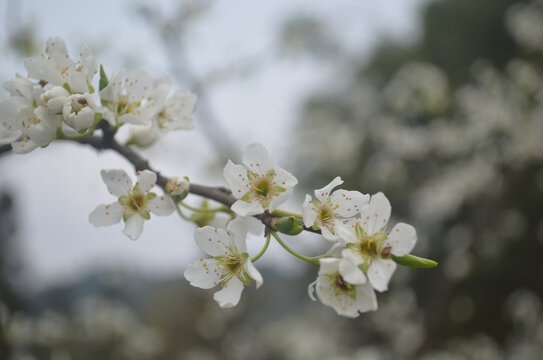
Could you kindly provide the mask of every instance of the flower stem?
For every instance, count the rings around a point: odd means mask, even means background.
[[[275,232],[271,232],[271,234],[283,248],[296,257],[300,259],[318,266],[319,264],[319,258],[323,256],[311,257],[307,257],[297,253],[286,245]]]
[[[290,216],[301,219],[303,218],[303,215],[295,213],[282,210],[276,210],[272,212],[272,215],[277,215]]]
[[[269,245],[271,236],[270,232],[267,232],[266,237],[266,241],[264,246],[258,254],[251,258],[252,263],[253,262],[256,262],[265,252],[267,249]]]
[[[175,203],[175,205],[177,212],[181,218],[182,218],[187,221],[192,221],[187,217],[185,216],[179,206],[179,203]]]
[[[230,213],[231,211],[228,207],[224,206],[212,209],[194,207],[182,201],[179,203],[184,207],[194,212],[214,213],[215,212],[225,212]]]

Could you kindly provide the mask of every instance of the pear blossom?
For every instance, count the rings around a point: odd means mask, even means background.
[[[377,302],[375,293],[371,285],[366,281],[358,283],[351,283],[345,280],[340,273],[339,264],[340,266],[340,259],[334,258],[321,258],[319,271],[317,280],[308,286],[308,292],[309,296],[312,300],[316,301],[314,294],[315,289],[321,302],[331,307],[340,315],[353,318],[358,317],[361,312],[373,311],[377,309]]]
[[[54,86],[67,86],[72,93],[83,93],[91,91],[92,87],[92,79],[97,71],[97,64],[94,55],[87,46],[83,45],[80,54],[80,58],[76,61],[72,60],[68,54],[64,41],[58,37],[47,39],[46,46],[44,52],[39,56],[25,59],[24,64],[30,78],[36,79],[43,83],[48,83]]]
[[[244,286],[249,286],[254,279],[257,288],[261,286],[263,282],[262,276],[254,266],[247,252],[246,242],[247,228],[243,221],[236,218],[227,225],[227,231],[210,226],[198,228],[195,233],[195,239],[199,248],[213,258],[201,258],[193,264],[189,265],[183,274],[191,285],[204,289],[209,289],[221,284],[222,289],[214,293],[213,297],[220,307],[227,308],[236,306],[240,299]]]
[[[328,185],[321,189],[315,190],[315,196],[318,201],[313,201],[311,196],[307,195],[302,206],[303,222],[306,227],[312,227],[315,229],[320,229],[323,236],[330,241],[337,241],[340,239],[335,232],[335,220],[350,218],[359,215],[361,208],[369,203],[369,195],[355,191],[337,190],[332,193],[332,189],[343,183],[341,177],[336,177]]]
[[[338,234],[348,247],[342,251],[342,258],[339,267],[341,275],[345,278],[360,278],[365,274],[374,289],[381,292],[387,290],[389,281],[396,268],[396,263],[391,259],[391,255],[400,256],[406,255],[414,248],[417,238],[416,231],[413,226],[403,223],[399,223],[388,233],[384,231],[389,219],[391,211],[390,203],[383,193],[377,193],[372,196],[368,205],[361,209],[360,218],[347,220],[343,222],[336,220],[336,228]],[[353,262],[357,267],[350,266]]]
[[[101,170],[101,176],[109,191],[113,195],[118,197],[118,201],[107,205],[103,204],[98,206],[89,216],[89,222],[97,227],[108,226],[118,223],[122,218],[125,223],[123,233],[133,240],[136,240],[141,234],[143,230],[144,221],[150,219],[150,212],[159,216],[165,216],[171,214],[175,209],[173,202],[169,196],[160,196],[150,191],[156,182],[157,177],[154,172],[147,170],[137,173],[137,181],[133,187],[131,179],[124,170]]]
[[[98,108],[89,93],[82,94],[75,94],[68,97],[62,109],[65,123],[72,128],[77,131],[85,130],[93,126],[95,119],[95,115],[98,111]]]
[[[287,171],[274,164],[266,149],[260,143],[253,143],[246,148],[243,155],[243,165],[234,164],[231,160],[228,160],[223,172],[225,179],[229,186],[233,195],[237,200],[231,207],[233,211],[242,216],[261,214],[267,209],[272,212],[288,199],[293,187],[297,184],[297,179]]]
[[[35,83],[19,75],[17,75],[14,79],[5,83],[4,88],[10,92],[11,96],[4,100],[0,101],[0,144],[4,144],[11,143],[13,152],[18,153],[27,153],[40,146],[46,146],[56,137],[57,129],[60,125],[60,120],[59,116],[51,112],[44,106],[40,104],[40,98],[43,93],[42,87]]]
[[[168,98],[164,105],[160,108],[157,114],[153,119],[155,125],[159,132],[165,132],[173,130],[189,130],[194,128],[192,117],[197,101],[197,96],[193,93],[182,91],[178,91]]]
[[[140,125],[145,125],[150,124],[152,117],[158,112],[165,100],[169,87],[162,81],[156,84],[154,79],[150,75],[143,71],[136,71],[126,74],[125,69],[119,69],[113,74],[106,87],[100,91],[100,97],[105,108],[103,117],[113,125],[117,125],[125,123]]]

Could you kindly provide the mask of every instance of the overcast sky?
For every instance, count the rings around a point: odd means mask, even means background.
[[[261,59],[256,71],[246,78],[231,81],[213,88],[209,93],[213,112],[239,151],[250,142],[262,142],[279,163],[286,158],[284,145],[288,143],[286,136],[305,95],[316,87],[330,86],[330,81],[318,63],[305,61],[277,61],[277,34],[281,24],[289,17],[304,14],[313,15],[327,21],[333,34],[339,35],[344,47],[357,54],[365,55],[383,35],[408,40],[416,37],[418,9],[425,0],[303,0],[262,1],[242,0],[224,0],[216,2],[209,12],[190,31],[187,43],[188,59],[195,78],[214,70],[249,59]],[[28,155],[9,155],[0,157],[0,186],[14,192],[19,218],[19,249],[23,262],[23,285],[33,291],[54,283],[69,281],[94,268],[117,266],[146,272],[151,275],[181,274],[188,263],[193,261],[199,252],[193,240],[194,226],[181,221],[174,215],[167,218],[154,217],[146,223],[143,235],[136,241],[131,241],[121,233],[122,225],[96,229],[88,223],[88,214],[96,205],[113,201],[99,175],[101,168],[122,168],[131,173],[132,167],[115,153],[101,153],[73,144],[53,144],[46,149],[39,149]],[[154,75],[169,73],[168,59],[155,34],[133,11],[133,3],[126,1],[95,1],[89,2],[50,0],[20,1],[22,6],[8,7],[8,0],[0,0],[0,12],[5,21],[0,21],[0,81],[9,80],[16,72],[26,74],[21,60],[7,49],[7,33],[17,28],[18,23],[31,22],[39,39],[44,42],[48,36],[60,36],[65,39],[71,54],[78,54],[81,41],[90,46],[110,74],[119,66],[126,66],[128,57],[136,57],[127,65],[136,65]],[[146,152],[154,167],[170,175],[189,175],[194,182],[212,185],[224,185],[220,169],[208,166],[213,155],[209,141],[198,129],[198,112],[196,112],[196,131],[169,134],[163,143]],[[279,262],[286,271],[296,268],[298,261],[273,245],[259,263]],[[153,1],[163,14],[174,8],[171,1]],[[297,192],[289,206],[299,205],[305,195]],[[262,240],[254,238],[249,249],[259,249]]]

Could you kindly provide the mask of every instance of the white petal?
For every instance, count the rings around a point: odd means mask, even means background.
[[[30,152],[39,147],[39,145],[32,141],[27,138],[23,138],[25,139],[21,141],[11,142],[12,151],[17,154],[25,154]]]
[[[396,268],[396,264],[393,260],[385,259],[378,259],[374,259],[371,265],[368,270],[367,274],[368,278],[374,289],[380,292],[386,291],[388,288],[388,284],[390,279]]]
[[[390,217],[391,210],[391,206],[389,201],[383,193],[380,192],[371,196],[369,205],[363,208],[361,212],[361,224],[363,229],[370,235],[372,235],[380,231],[384,228]]]
[[[210,226],[205,227],[196,229],[195,234],[195,240],[199,248],[206,253],[214,257],[217,256],[223,256],[228,254],[228,249],[232,244],[231,240],[226,231],[222,229],[218,229]]]
[[[359,191],[348,191],[340,189],[334,192],[331,196],[331,204],[335,207],[334,214],[338,215],[345,218],[349,218],[358,215],[363,207],[368,204],[370,197],[369,195],[360,193]]]
[[[342,252],[345,248],[345,245],[340,243],[335,243],[326,254],[330,255],[329,256],[338,258],[342,257]]]
[[[165,195],[163,196],[158,196],[152,199],[147,205],[147,209],[153,213],[159,216],[165,216],[169,215],[175,211],[175,206],[172,200],[169,196]]]
[[[206,259],[202,258],[193,264],[189,265],[186,269],[184,273],[184,277],[189,281],[191,285],[199,288],[206,289],[212,288],[220,283],[220,279],[222,274],[216,263],[213,259]]]
[[[132,187],[132,181],[124,170],[111,169],[109,170],[101,170],[101,176],[108,189],[111,194],[118,197],[128,194]]]
[[[331,241],[337,241],[341,239],[340,236],[337,235],[333,233],[325,226],[324,226],[322,227],[321,228],[321,233],[326,240]]]
[[[217,292],[213,295],[214,300],[218,303],[220,307],[225,308],[229,308],[233,307],[237,305],[239,301],[244,287],[242,282],[236,277],[233,277],[229,282],[224,285],[223,289]]]
[[[239,216],[236,218],[240,219],[240,221],[244,222],[245,226],[248,228],[248,232],[255,235],[260,235],[263,233],[264,227],[263,223],[261,221],[254,217],[250,216]]]
[[[244,265],[244,269],[249,275],[256,283],[256,288],[259,288],[263,283],[263,278],[259,271],[256,269],[254,265],[250,259],[247,259],[247,260]]]
[[[266,172],[274,167],[274,163],[267,151],[262,144],[258,143],[254,143],[249,145],[248,145],[243,154],[243,163],[252,171],[258,174],[266,174]]]
[[[320,275],[327,274],[335,273],[338,269],[340,259],[334,258],[320,258],[319,261],[320,266],[318,274]]]
[[[318,215],[318,214],[312,203],[312,197],[309,195],[307,193],[303,204],[302,205],[302,212],[304,225],[307,227],[312,227]]]
[[[145,219],[144,219],[138,214],[134,214],[126,221],[124,229],[123,228],[123,233],[129,237],[130,239],[135,240],[140,236],[143,230],[144,223]]]
[[[155,184],[157,179],[157,174],[149,170],[145,170],[140,172],[139,173],[137,177],[137,184],[139,184],[140,188],[143,192],[146,192],[150,190]]]
[[[334,225],[335,234],[338,236],[346,243],[357,243],[358,239],[355,231],[356,221],[351,221],[343,222],[337,219],[334,221],[335,227]]]
[[[289,189],[295,186],[298,182],[298,180],[292,174],[276,165],[275,164],[274,169],[275,174],[273,184],[282,187],[286,189]]]
[[[416,231],[414,227],[408,224],[402,223],[398,223],[391,231],[386,242],[385,241],[385,246],[390,245],[392,248],[391,253],[397,256],[402,256],[407,254],[411,252],[415,245],[417,240],[417,236]]]
[[[235,164],[229,159],[223,171],[224,177],[231,191],[233,196],[237,199],[241,199],[250,189],[249,182],[247,178],[247,170],[244,166]]]
[[[244,222],[240,218],[236,218],[230,222],[227,226],[227,234],[232,238],[235,245],[239,253],[243,253],[247,252],[246,239],[248,229]]]
[[[355,300],[345,293],[340,291],[338,292],[335,286],[326,275],[320,275],[317,279],[316,290],[318,297],[323,304],[330,306],[340,315],[354,318],[359,315],[356,306],[354,306]]]
[[[355,306],[359,312],[364,312],[377,310],[378,307],[377,302],[376,295],[374,290],[369,282],[365,283],[367,284],[360,285],[356,287],[356,295]]]
[[[321,189],[315,190],[315,195],[316,197],[321,203],[325,201],[330,195],[332,191],[332,189],[339,185],[343,184],[343,180],[338,176],[338,177],[334,178],[330,183]]]
[[[255,215],[260,214],[264,212],[264,208],[262,206],[259,202],[255,201],[248,202],[243,200],[237,200],[231,207],[232,211],[241,216]]]
[[[117,202],[107,205],[102,204],[95,208],[95,210],[90,213],[89,218],[89,222],[96,227],[109,226],[117,223],[122,219],[123,209],[122,205]]]
[[[278,207],[288,200],[289,197],[292,192],[292,189],[289,189],[282,193],[278,196],[273,198],[270,202],[269,207],[269,211],[271,212],[275,211]]]
[[[354,285],[358,285],[366,283],[367,280],[365,275],[355,263],[348,258],[346,257],[341,259],[339,263],[339,271],[343,279],[347,282]]]

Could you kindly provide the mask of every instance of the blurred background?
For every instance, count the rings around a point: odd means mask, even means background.
[[[132,242],[121,234],[121,226],[96,229],[87,223],[87,215],[97,204],[110,201],[99,176],[100,168],[133,168],[113,152],[100,153],[76,144],[57,143],[24,156],[0,154],[0,359],[542,359],[543,346],[543,1],[486,0],[302,1],[156,1],[81,2],[1,0],[0,81],[10,80],[16,72],[26,74],[21,59],[41,53],[46,37],[61,35],[74,55],[85,41],[110,75],[118,67],[146,70],[153,75],[168,74],[177,88],[191,90],[200,96],[195,118],[196,131],[170,134],[151,148],[141,150],[154,167],[169,175],[188,175],[195,183],[223,185],[222,168],[227,157],[239,162],[242,149],[254,140],[263,143],[278,162],[301,181],[286,209],[298,210],[305,194],[323,186],[339,175],[345,180],[344,188],[371,194],[383,190],[392,202],[393,220],[414,224],[420,238],[413,253],[437,260],[441,265],[435,270],[398,269],[387,292],[378,295],[379,310],[353,319],[339,318],[331,308],[309,301],[305,287],[316,278],[317,269],[292,257],[273,244],[257,265],[265,280],[262,289],[246,288],[238,307],[221,310],[212,299],[212,292],[191,288],[182,276],[185,267],[200,255],[193,241],[194,226],[174,218],[152,218],[139,241]],[[307,255],[321,254],[330,245],[318,236],[285,238],[290,245]],[[251,252],[260,249],[264,239],[249,238]]]

